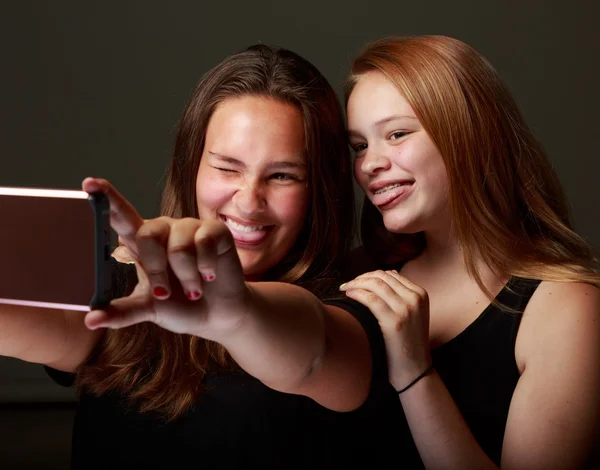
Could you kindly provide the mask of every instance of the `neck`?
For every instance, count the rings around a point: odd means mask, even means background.
[[[421,255],[417,258],[421,263],[426,264],[431,268],[437,266],[455,267],[464,266],[464,259],[461,247],[452,230],[448,228],[449,229],[425,231],[425,247]]]
[[[442,279],[444,284],[462,283],[467,278],[473,279],[468,273],[464,258],[463,250],[451,229],[444,232],[425,231],[426,244],[422,254],[406,264],[408,277],[415,276],[420,281],[426,283]],[[503,286],[507,279],[503,276],[497,274],[478,257],[475,261],[477,270],[484,284],[493,291]]]

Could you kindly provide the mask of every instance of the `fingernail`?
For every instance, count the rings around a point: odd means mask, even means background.
[[[87,185],[89,190],[93,192],[97,192],[101,190],[101,187],[95,182],[88,182]]]
[[[154,295],[155,297],[160,298],[164,298],[168,297],[169,293],[169,291],[165,288],[161,286],[157,286],[153,288]]]
[[[344,290],[344,289],[346,285],[346,283],[344,283],[340,285],[339,288],[340,290]]]
[[[191,291],[187,293],[187,295],[188,299],[193,300],[195,300],[199,298],[200,297],[200,293],[197,291]]]
[[[209,274],[205,274],[204,276],[203,274],[203,279],[209,282],[213,281],[215,279],[215,275]]]

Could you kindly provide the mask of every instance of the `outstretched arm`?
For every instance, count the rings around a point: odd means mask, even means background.
[[[286,283],[246,282],[231,233],[221,221],[160,218],[144,222],[140,227],[135,226],[140,217],[117,191],[105,180],[86,180],[84,190],[104,190],[111,203],[112,220],[119,220],[113,226],[137,261],[139,283],[131,296],[114,301],[107,310],[90,312],[85,319],[89,328],[119,328],[148,320],[177,333],[192,334],[222,344],[242,368],[272,388],[282,391],[306,395],[330,409],[345,411],[357,408],[366,398],[370,386],[371,356],[366,334],[356,319],[347,312],[337,307],[325,305],[307,290]]]
[[[238,328],[221,336],[219,342],[224,345],[240,366],[272,388],[282,391],[309,396],[325,407],[338,411],[347,411],[359,407],[367,396],[370,384],[371,362],[370,352],[364,331],[356,319],[340,308],[326,305],[304,289],[289,283],[249,283],[252,299],[249,303],[250,311]]]

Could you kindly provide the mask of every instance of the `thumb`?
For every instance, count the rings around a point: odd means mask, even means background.
[[[153,323],[156,318],[156,313],[148,299],[148,295],[134,295],[127,297],[118,299],[112,302],[107,309],[101,310],[93,310],[86,314],[84,321],[86,327],[90,329],[105,328],[118,329],[148,321]]]

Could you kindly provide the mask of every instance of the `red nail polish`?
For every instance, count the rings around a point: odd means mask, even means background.
[[[169,293],[168,290],[161,286],[156,286],[153,291],[155,297],[167,297]]]
[[[200,297],[200,293],[196,291],[191,291],[187,293],[187,297],[191,300],[195,300],[199,298]]]
[[[214,280],[216,276],[208,274],[210,275],[204,275],[204,279],[209,282]]]

